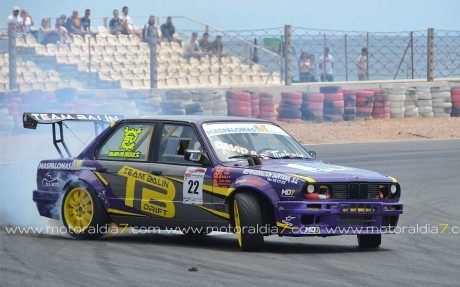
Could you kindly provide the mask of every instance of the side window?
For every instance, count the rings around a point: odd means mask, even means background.
[[[159,162],[172,163],[177,163],[190,165],[195,164],[184,159],[184,151],[188,149],[201,149],[201,145],[196,134],[194,130],[191,126],[186,125],[170,124],[164,124],[163,126],[160,144],[159,157]]]
[[[154,128],[154,124],[135,124],[128,123],[118,126],[116,131],[111,135],[101,147],[98,154],[98,159],[113,160],[144,161],[148,160],[150,144]]]

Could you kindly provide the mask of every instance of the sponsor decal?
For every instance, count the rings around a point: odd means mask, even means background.
[[[212,146],[219,150],[226,151],[230,151],[241,154],[248,154],[249,152],[250,151],[246,148],[228,143],[220,141],[213,141]],[[258,154],[254,151],[251,151],[251,154]]]
[[[280,157],[278,158],[287,157],[301,157],[301,158],[305,157],[303,154],[299,153],[291,153],[285,150],[281,151],[277,150],[269,150],[265,151],[265,154],[270,157]]]
[[[231,184],[232,182],[230,174],[230,168],[226,167],[218,167],[217,169],[216,167],[213,177],[213,186],[217,187],[228,188]]]
[[[118,172],[119,175],[127,178],[125,200],[125,205],[132,207],[136,204],[136,205],[140,204],[140,207],[135,207],[147,213],[167,218],[173,218],[175,214],[174,199],[176,194],[176,190],[172,181],[128,166],[123,166]],[[137,199],[135,202],[134,198],[141,198],[140,203]]]
[[[183,204],[196,204],[201,205],[203,202],[203,182],[206,170],[207,169],[199,168],[189,167],[184,175],[183,194]]]
[[[296,190],[294,189],[289,189],[283,188],[281,191],[281,195],[284,196],[295,196]]]
[[[142,132],[143,131],[143,127],[135,128],[131,128],[127,125],[124,129],[124,137],[120,145],[120,150],[118,151],[110,151],[108,155],[110,157],[118,157],[135,158],[139,158],[142,152],[136,151],[135,152],[136,142],[139,136]]]
[[[201,155],[202,154],[193,152],[191,153],[190,154],[189,160],[195,162],[199,162],[201,159]]]
[[[50,162],[40,163],[38,169],[60,170],[80,170],[82,166],[82,160],[75,160],[71,162]]]
[[[47,113],[30,113],[30,116],[34,119],[38,121],[48,121],[50,122],[64,120],[75,120],[98,121],[103,121],[111,123],[118,121],[120,119],[118,116],[110,115],[85,114],[81,114]]]
[[[53,176],[50,172],[47,172],[42,180],[42,186],[45,187],[60,187],[62,183],[62,182],[58,175]]]
[[[246,123],[236,122],[229,124],[204,124],[203,126],[205,133],[209,136],[213,136],[226,134],[249,133],[267,133],[287,135],[280,127],[274,125],[268,124],[262,124]]]
[[[301,230],[305,234],[319,234],[320,232],[320,227],[316,226],[310,226],[306,227],[302,227]]]
[[[307,164],[287,164],[283,166],[287,167],[297,169],[310,172],[320,172],[325,173],[337,171],[350,171],[355,169],[347,167],[342,166],[332,165],[321,163],[309,163]]]
[[[245,174],[264,177],[267,181],[282,184],[290,183],[295,184],[299,183],[298,182],[299,178],[292,176],[284,174],[274,172],[258,170],[250,169],[247,169],[243,170],[243,174]]]

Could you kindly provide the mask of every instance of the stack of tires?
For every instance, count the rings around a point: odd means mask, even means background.
[[[365,90],[363,91],[358,91],[356,95],[356,116],[360,118],[371,118],[371,114],[373,109],[374,95],[374,91],[371,91]]]
[[[374,92],[374,100],[372,108],[371,117],[374,119],[381,119],[390,118],[390,102],[387,95],[383,93],[384,92],[380,89],[366,89]]]
[[[193,103],[191,98],[191,94],[189,91],[175,90],[169,90],[165,92],[165,93],[160,104],[162,110],[162,114],[171,115],[184,115],[187,113],[186,106]]]
[[[259,93],[259,113],[258,118],[271,121],[276,121],[275,104],[275,100],[273,94],[268,93],[264,92],[260,92],[262,93]]]
[[[404,105],[405,109],[405,114],[404,112],[405,117],[418,117],[419,115],[419,111],[417,105],[417,97],[416,88],[412,87],[407,89],[406,88]]]
[[[251,97],[250,93],[232,90],[228,90],[226,95],[227,99],[228,113],[229,116],[248,117],[251,117],[252,113],[251,101]]]
[[[282,122],[299,123],[301,122],[302,113],[300,110],[302,103],[302,92],[281,92],[281,101],[279,105],[278,114],[278,120]]]
[[[0,126],[0,135],[8,134],[13,130],[15,126],[15,122],[13,116],[10,114],[9,107],[12,107],[12,103],[7,102],[7,98],[5,94],[1,93],[0,96],[0,120],[2,124]],[[16,112],[19,108],[19,106],[15,106],[16,110]]]
[[[131,110],[126,109],[124,116],[127,112],[131,114],[126,116],[140,116],[157,115],[160,110],[159,104],[161,100],[161,96],[157,94],[153,93],[151,94],[147,91],[127,91],[128,99],[128,103],[134,103],[136,109],[129,109]]]
[[[212,92],[213,98],[213,102],[212,115],[223,116],[227,116],[228,114],[228,109],[227,102],[225,96],[225,92],[223,91],[214,91]]]
[[[320,93],[306,92],[302,92],[302,100],[301,111],[303,120],[307,120],[322,121],[323,117],[323,112],[324,94]]]
[[[417,100],[416,104],[418,108],[420,116],[430,118],[434,117],[433,111],[433,107],[432,99],[429,87],[416,87],[416,90]]]
[[[259,116],[260,110],[259,101],[260,103],[259,92],[250,92],[251,100],[252,116],[253,118],[257,118]]]
[[[404,87],[401,87],[397,88],[387,88],[383,89],[384,93],[388,97],[390,104],[390,117],[393,118],[404,118],[405,116],[405,107],[406,95],[406,91]]]
[[[451,116],[454,117],[460,117],[460,87],[453,87],[451,90],[451,95],[452,111]]]
[[[343,93],[344,99],[344,112],[343,119],[346,121],[350,121],[355,119],[356,117],[356,97],[357,91],[353,89],[346,88],[342,88],[341,91]]]
[[[449,88],[446,84],[446,86],[432,87],[430,89],[432,99],[433,107],[433,111],[434,117],[450,117],[452,112],[451,94]]]
[[[341,88],[340,86],[324,86],[320,88],[320,93],[323,93],[324,95],[323,116],[324,120],[330,121],[334,121],[334,122],[343,120],[344,108],[344,98],[343,93],[340,92]]]
[[[198,104],[201,106],[202,110],[201,112],[197,112],[194,114],[199,115],[197,114],[204,115],[211,115],[213,111],[214,101],[214,95],[212,91],[208,90],[203,90],[201,91],[191,91],[192,101],[196,104],[194,105]]]

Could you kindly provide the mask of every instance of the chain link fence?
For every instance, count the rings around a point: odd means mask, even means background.
[[[113,36],[106,25],[91,28],[97,35],[63,37],[56,43],[41,44],[32,34],[9,37],[7,29],[0,29],[0,91],[18,88],[23,91],[34,90],[52,90],[69,87],[78,88],[117,88],[137,89],[160,88],[195,88],[290,84],[300,82],[299,61],[303,53],[309,54],[314,62],[314,75],[308,81],[321,81],[320,59],[326,46],[334,58],[333,75],[335,81],[358,81],[357,59],[363,47],[368,50],[367,64],[369,80],[414,79],[451,77],[460,77],[460,31],[434,30],[434,37],[430,41],[429,31],[420,31],[377,33],[325,30],[286,26],[276,28],[249,30],[224,30],[188,17],[173,17],[176,33],[173,41],[162,41],[160,25],[166,21],[166,17],[158,17],[155,26],[159,38],[151,42],[143,41],[142,26],[135,27],[137,34]],[[207,32],[210,46],[219,35],[222,39],[223,50],[187,56],[186,49],[193,33],[197,33],[199,41]],[[136,25],[145,22],[148,17],[133,18]],[[433,46],[433,53],[429,52]]]

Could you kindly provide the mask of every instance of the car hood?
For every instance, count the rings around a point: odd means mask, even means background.
[[[301,176],[310,178],[317,182],[391,182],[395,179],[377,172],[349,167],[330,164],[328,164],[318,160],[294,160],[296,159],[281,160],[275,159],[277,160],[264,160],[263,165],[246,167],[244,168],[249,169],[260,170]]]

